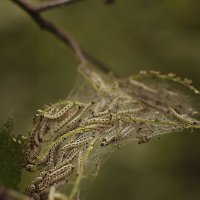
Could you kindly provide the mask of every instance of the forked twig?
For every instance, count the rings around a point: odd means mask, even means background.
[[[56,0],[36,6],[31,4],[25,0],[10,0],[22,8],[28,15],[32,17],[33,20],[35,21],[37,25],[48,32],[49,32],[63,42],[72,49],[80,64],[79,67],[85,73],[87,73],[92,70],[88,68],[86,64],[87,64],[87,60],[89,60],[93,63],[102,71],[106,73],[110,72],[110,68],[105,64],[100,61],[96,58],[81,48],[74,38],[67,32],[58,27],[54,24],[42,16],[42,12],[47,11],[51,9],[53,9],[57,7],[66,5],[82,1],[80,0]]]
[[[40,7],[37,7],[28,3],[24,0],[10,0],[12,1],[18,5],[31,16],[34,21],[43,29],[49,32],[55,36],[66,44],[72,49],[82,66],[86,63],[86,58],[83,52],[77,42],[71,37],[69,33],[65,32],[52,23],[46,19],[40,14],[41,10],[47,10],[48,8],[48,4],[46,4]],[[65,0],[61,1],[55,1],[50,4],[49,5],[49,9],[53,8],[53,6],[56,7],[56,6],[66,4],[66,2],[70,2],[69,0],[67,1],[63,1]]]

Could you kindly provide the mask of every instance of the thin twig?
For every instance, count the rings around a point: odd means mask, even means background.
[[[10,0],[12,1],[18,5],[31,16],[34,21],[43,29],[51,33],[68,45],[74,52],[76,56],[82,65],[83,66],[84,66],[86,62],[86,58],[80,47],[76,41],[66,32],[63,31],[52,23],[46,19],[42,16],[40,14],[38,7],[36,7],[28,3],[24,0]]]
[[[42,12],[49,11],[47,10],[53,9],[57,7],[63,6],[67,4],[72,4],[77,2],[78,1],[83,1],[81,0],[57,0],[53,1],[46,3],[43,4],[38,6],[37,9],[37,11],[41,13]]]
[[[92,70],[87,67],[86,68],[87,59],[89,60],[98,67],[101,71],[105,73],[109,73],[110,72],[110,68],[105,64],[84,50],[82,50],[76,41],[65,31],[64,31],[51,22],[45,18],[40,14],[44,11],[47,11],[56,7],[74,3],[82,0],[56,0],[37,6],[33,5],[29,3],[25,0],[10,0],[19,6],[32,17],[32,18],[36,23],[38,25],[43,29],[49,32],[62,41],[73,50],[80,63],[79,68],[86,73],[91,72],[91,71]]]

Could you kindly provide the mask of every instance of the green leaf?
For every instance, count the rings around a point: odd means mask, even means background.
[[[7,120],[0,129],[0,149],[1,147],[0,154],[0,185],[4,187],[11,188],[15,190],[18,190],[18,184],[20,183],[22,164],[23,160],[22,141],[20,136],[16,137],[12,137],[11,133],[13,130],[13,126],[14,128],[13,122],[11,118],[8,118]]]

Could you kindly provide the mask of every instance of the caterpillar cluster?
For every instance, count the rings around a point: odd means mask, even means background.
[[[38,110],[33,120],[33,129],[30,134],[26,154],[26,162],[25,166],[27,170],[41,170],[40,174],[33,180],[27,188],[26,194],[34,199],[41,199],[41,197],[48,193],[49,188],[52,186],[56,187],[61,184],[66,182],[70,174],[74,171],[78,175],[79,175],[84,166],[84,155],[89,143],[99,138],[101,148],[117,140],[122,140],[134,132],[134,125],[126,120],[125,119],[136,113],[140,112],[143,108],[139,105],[133,105],[136,107],[132,109],[121,109],[122,105],[119,105],[119,101],[124,104],[125,100],[119,99],[109,95],[109,98],[101,100],[95,100],[88,103],[83,103],[75,101],[68,101],[50,106],[45,111]]]
[[[175,109],[167,107],[168,113],[159,113],[159,117],[155,114],[157,111],[153,109],[149,109],[143,102],[133,100],[125,95],[108,94],[98,98],[94,98],[93,101],[86,103],[75,101],[76,100],[60,102],[50,106],[43,110],[38,110],[33,120],[33,129],[30,134],[26,154],[25,166],[27,170],[35,170],[40,171],[39,175],[27,186],[26,195],[36,200],[46,199],[51,186],[57,187],[66,183],[72,173],[78,176],[82,173],[87,162],[86,153],[89,147],[94,141],[98,141],[99,148],[103,148],[113,143],[125,140],[133,136],[140,143],[147,142],[150,137],[179,129],[181,125],[180,121],[189,127],[200,123],[186,116],[177,113]],[[171,122],[172,117],[174,118]]]

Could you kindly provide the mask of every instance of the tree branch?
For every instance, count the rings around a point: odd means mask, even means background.
[[[46,19],[42,16],[41,16],[39,7],[36,7],[28,3],[24,0],[10,0],[12,1],[19,6],[30,15],[35,22],[43,29],[49,32],[54,35],[59,39],[61,40],[71,48],[74,52],[76,56],[81,64],[85,64],[87,59],[86,58],[80,47],[76,41],[69,35],[69,33],[63,31],[52,23]],[[64,1],[62,1],[63,3],[64,5]],[[61,0],[60,3],[61,5]]]
[[[44,30],[45,30],[53,35],[63,42],[72,49],[80,63],[79,68],[86,73],[87,72],[91,70],[86,67],[87,59],[91,61],[94,64],[102,71],[105,73],[109,73],[110,72],[110,68],[105,64],[90,54],[83,50],[81,48],[77,42],[70,35],[70,34],[58,27],[56,25],[49,21],[40,14],[43,12],[61,6],[74,3],[82,0],[56,0],[37,6],[33,5],[29,3],[25,0],[9,0],[16,4],[24,10],[35,22],[38,26]]]
[[[67,4],[72,4],[77,2],[78,1],[83,1],[81,0],[54,0],[56,1],[47,2],[49,3],[44,3],[44,4],[37,7],[37,11],[41,13],[42,12],[49,11],[47,10],[53,9],[57,7],[63,6]]]

